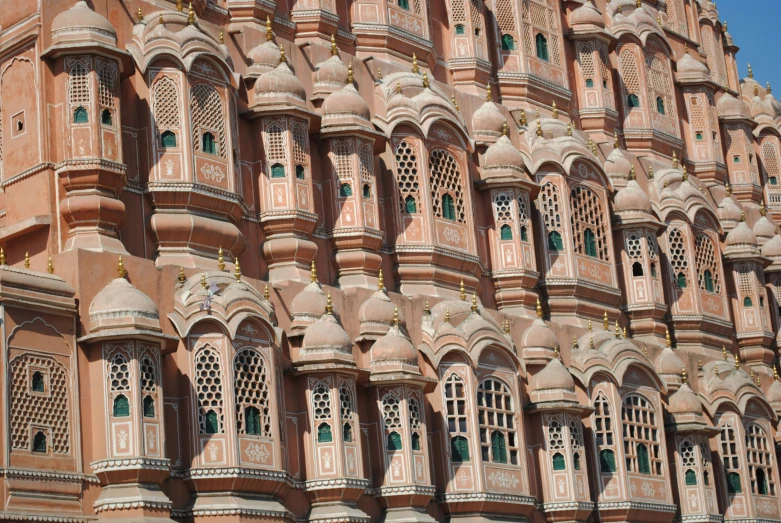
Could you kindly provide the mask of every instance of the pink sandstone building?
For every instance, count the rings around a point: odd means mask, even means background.
[[[781,521],[781,480],[779,473],[781,386],[776,369],[781,325],[781,105],[751,71],[740,79],[734,43],[710,0],[193,0],[14,0],[0,4],[0,147],[1,521],[421,523],[470,521],[701,523]]]

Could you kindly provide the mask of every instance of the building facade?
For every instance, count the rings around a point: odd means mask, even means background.
[[[710,0],[49,0],[4,2],[0,14],[0,302],[2,336],[0,426],[0,521],[112,521],[390,523],[473,521],[700,523],[781,521],[778,349],[781,334],[781,151],[781,106],[767,85],[739,74],[736,46]]]

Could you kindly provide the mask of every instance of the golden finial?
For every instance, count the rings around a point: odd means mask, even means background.
[[[349,62],[348,67],[348,73],[347,84],[353,84],[354,82],[354,74],[352,62]]]
[[[505,334],[509,334],[510,332],[510,324],[509,319],[505,319],[504,326],[504,332]]]
[[[543,311],[539,297],[538,297],[536,301],[536,310],[537,318],[542,319],[543,317]]]
[[[235,260],[234,275],[236,280],[239,281],[241,280],[241,274],[240,263],[238,258],[235,258]]]
[[[663,26],[663,23],[660,15],[658,15],[657,18],[657,23],[661,26]]]
[[[626,339],[628,339],[627,328],[625,325],[623,328],[623,337]]]
[[[176,0],[176,8],[177,12],[183,12],[183,1],[181,0]]]
[[[727,182],[725,185],[725,191],[726,197],[730,197],[732,192],[730,184]]]
[[[333,309],[332,300],[330,292],[328,292],[327,297],[326,314],[332,315],[333,313]]]
[[[201,276],[201,282],[202,288],[204,288],[205,289],[207,285],[205,273],[202,273]]]
[[[334,32],[331,37],[331,53],[334,57],[338,55],[338,49],[336,41],[336,35]]]
[[[654,173],[653,166],[651,165],[649,165],[649,169],[648,176],[649,179],[654,179]]]
[[[750,376],[752,380],[755,378],[755,373],[752,369],[750,372]]]
[[[715,368],[715,375],[718,379],[719,375],[719,371],[718,364]]]
[[[609,320],[606,310],[603,315],[603,326],[605,331],[609,330]]]
[[[446,314],[445,321],[446,323],[450,323],[450,312],[448,307],[446,310]]]
[[[193,7],[192,2],[190,2],[188,8],[188,24],[190,25],[194,25],[195,23],[195,13]]]
[[[596,155],[596,148],[594,143],[592,139],[590,137],[589,139],[588,146],[594,155]]]
[[[740,362],[738,354],[734,354],[735,366],[735,370],[739,369],[740,365]]]
[[[285,63],[286,61],[286,55],[283,47],[280,47],[280,63]]]
[[[273,38],[272,22],[271,21],[270,16],[267,16],[266,25],[266,31],[267,41],[271,41]]]
[[[750,63],[748,63],[748,77],[752,80],[754,76],[752,67]]]
[[[683,367],[682,370],[681,375],[682,383],[684,384],[688,384],[688,377],[687,372],[685,367]]]
[[[466,301],[466,295],[465,288],[463,280],[461,280],[460,285],[460,297],[461,301]]]
[[[588,321],[587,328],[590,333],[592,330],[592,322],[590,318]]]
[[[755,82],[753,92],[754,90],[754,96],[757,97],[759,96],[759,87],[757,82],[756,84]]]
[[[430,308],[428,299],[427,299],[425,304],[424,311],[425,315],[430,315]]]
[[[559,113],[556,102],[554,100],[552,103],[552,118],[554,119],[558,119]]]
[[[311,262],[310,273],[310,279],[312,283],[318,282],[317,281],[317,272],[314,260]]]
[[[635,176],[636,177],[634,165],[632,165],[629,175],[629,180],[635,180]]]
[[[673,168],[676,169],[677,169],[679,165],[677,155],[675,151],[673,151],[673,157],[672,155],[673,164]]]
[[[2,266],[6,265],[6,256],[3,248],[1,246],[0,249],[0,266]]]
[[[619,137],[616,135],[614,139],[614,149],[619,149],[620,145]]]
[[[541,125],[541,121],[538,117],[537,122],[537,127],[536,132],[537,136],[542,137],[543,137],[543,133]]]
[[[398,327],[399,323],[398,306],[397,306],[394,308],[393,325]]]
[[[683,181],[688,181],[689,176],[688,173],[686,165],[684,163],[683,168]]]
[[[554,348],[554,357],[555,359],[559,359],[560,355],[559,348],[557,344]]]
[[[594,336],[592,334],[590,337],[590,348],[593,350],[595,350],[594,340]]]
[[[402,88],[400,82],[397,82],[396,87],[396,92],[400,94],[402,93]]]
[[[553,132],[552,128],[550,129],[549,130],[549,139],[553,139]]]
[[[268,301],[270,293],[268,284],[267,283],[264,287],[264,298],[267,302]]]
[[[686,43],[685,41],[684,44],[685,53],[688,54],[689,50],[687,41]]]
[[[726,20],[724,20],[723,23],[723,32],[728,32],[728,24]]]
[[[378,276],[378,290],[383,292],[384,288],[384,280],[383,273],[382,269],[379,269]]]
[[[53,274],[54,270],[52,257],[50,256],[49,255],[48,260],[47,270],[49,274]]]
[[[773,365],[774,379],[776,381],[778,381],[779,377],[778,371],[776,365]]]
[[[118,257],[117,271],[119,278],[125,278],[127,272],[125,269],[121,254]],[[27,254],[25,256],[25,264],[26,268],[29,268],[29,258]]]
[[[757,375],[756,379],[756,383],[758,387],[761,387],[761,379],[759,375]]]
[[[741,213],[741,222],[745,222],[746,220],[745,213],[746,212],[742,210]]]
[[[572,135],[572,123],[570,122],[568,122],[567,127],[567,136],[571,137]]]
[[[179,282],[183,284],[184,283],[186,282],[186,275],[185,275],[183,267],[180,267],[180,270],[177,278]]]
[[[140,6],[139,6],[137,10],[137,20],[139,23],[143,21],[144,18],[142,10]]]
[[[424,71],[422,77],[423,75],[423,87],[425,88],[429,88],[430,86],[428,77],[426,71]]]
[[[224,37],[224,32],[222,31],[220,31],[219,36],[219,43],[224,45],[225,42]]]
[[[507,136],[508,132],[507,120],[505,118],[502,129],[502,134],[503,136]]]
[[[520,113],[521,114],[520,119],[520,123],[522,126],[526,126],[528,124],[526,115],[525,110],[524,108],[521,108]]]
[[[722,347],[723,357],[724,361],[727,361],[728,357],[728,353],[726,347],[724,346]]]
[[[476,293],[473,292],[471,309],[473,312],[477,312],[478,308],[477,301]]]
[[[615,323],[615,336],[616,338],[620,338],[621,336],[621,330],[619,326],[618,320],[616,320]]]
[[[377,74],[377,78],[381,80],[383,79],[383,75],[382,70],[378,68]]]
[[[666,329],[665,339],[666,345],[668,348],[672,348],[672,342],[669,330],[670,329]]]
[[[642,0],[636,0],[636,8],[641,8],[642,6]]]
[[[771,82],[770,84],[769,80],[766,84],[766,86],[767,94],[771,94],[772,92]]]
[[[222,248],[220,246],[218,253],[218,270],[223,271],[225,267],[223,252]]]
[[[766,216],[766,209],[763,201],[760,202],[760,207],[759,211],[761,215],[762,216]]]
[[[702,358],[698,359],[698,370],[701,371],[703,367]]]
[[[417,74],[418,73],[419,73],[418,61],[415,53],[413,52],[412,68],[412,72]]]
[[[649,355],[647,345],[646,347],[644,344],[643,349],[643,353],[648,359]]]
[[[572,348],[575,349],[579,348],[578,345],[577,335],[573,335],[573,341]]]
[[[487,102],[491,102],[492,100],[492,93],[490,84],[487,84],[486,87],[486,94],[485,101]]]
[[[164,23],[164,18],[162,12],[159,16],[159,22],[162,26]]]

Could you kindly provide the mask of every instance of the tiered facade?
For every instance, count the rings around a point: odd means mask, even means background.
[[[781,182],[781,105],[753,75],[740,79],[734,42],[708,0],[101,0],[20,0],[0,6],[0,244],[1,386],[0,521],[243,522],[395,523],[465,521],[701,523],[781,521],[779,464],[781,388],[776,369],[781,332]]]

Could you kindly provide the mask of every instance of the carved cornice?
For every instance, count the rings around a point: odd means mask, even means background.
[[[142,469],[164,471],[170,471],[170,459],[157,459],[141,457],[136,458],[118,459],[108,459],[92,462],[90,465],[94,473],[97,474],[102,472],[138,469]]]

